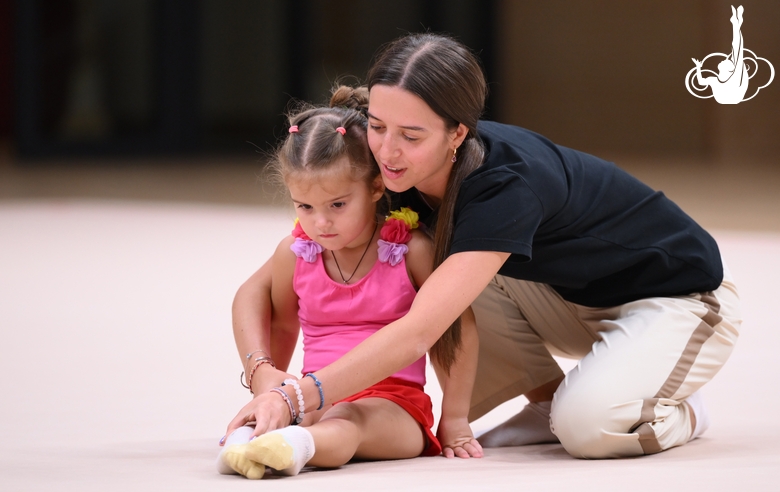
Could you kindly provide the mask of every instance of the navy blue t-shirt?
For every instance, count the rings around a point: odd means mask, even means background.
[[[714,239],[662,193],[653,190],[614,165],[591,155],[556,145],[542,136],[516,126],[480,121],[478,133],[486,148],[486,162],[464,180],[456,202],[453,239],[450,254],[467,251],[496,251],[512,253],[498,273],[505,276],[549,284],[566,300],[591,307],[612,306],[647,297],[683,295],[714,290],[721,284],[723,273],[719,249]],[[397,196],[401,203],[422,211],[421,220],[429,223],[434,216],[426,212],[414,189]]]

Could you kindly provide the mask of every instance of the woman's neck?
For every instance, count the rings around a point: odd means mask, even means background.
[[[423,201],[429,208],[433,210],[437,208],[441,204],[442,198],[436,196],[431,194],[426,193],[421,190],[417,189],[420,196]]]

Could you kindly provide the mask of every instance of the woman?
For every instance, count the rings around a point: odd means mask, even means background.
[[[447,353],[458,342],[457,317],[471,305],[476,315],[480,347],[479,368],[473,392],[470,419],[477,418],[505,400],[524,393],[532,404],[484,438],[493,446],[557,440],[575,457],[592,458],[621,457],[655,453],[690,441],[707,428],[706,414],[695,391],[714,376],[733,350],[740,324],[738,296],[713,239],[673,203],[606,161],[563,147],[521,128],[479,120],[487,88],[478,61],[463,45],[443,36],[424,34],[407,36],[387,45],[367,74],[370,92],[368,140],[386,185],[398,203],[422,210],[421,221],[435,228],[435,270],[421,288],[408,314],[370,337],[342,358],[317,372],[327,402],[335,402],[378,381],[419,358],[436,343],[435,352]],[[269,297],[270,278],[266,264],[238,291],[234,305],[234,332],[241,354],[256,346],[270,348],[276,358],[290,358],[293,337],[273,340],[266,335],[272,319]],[[256,419],[256,434],[291,423],[280,396],[264,392],[243,408],[229,426],[229,431]],[[443,417],[438,435],[459,456],[468,454],[461,445],[471,443],[470,430]],[[582,359],[577,368],[564,377],[551,353]],[[300,383],[308,407],[318,402],[318,388],[310,381]],[[286,375],[269,370],[261,376],[270,388]],[[538,424],[551,407],[549,431]]]

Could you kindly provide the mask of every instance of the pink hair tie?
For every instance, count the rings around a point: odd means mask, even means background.
[[[343,137],[346,133],[346,129],[345,128],[340,126],[341,127],[336,128],[336,131],[340,133]]]
[[[289,128],[289,133],[298,133],[298,126],[296,125],[294,125]]]

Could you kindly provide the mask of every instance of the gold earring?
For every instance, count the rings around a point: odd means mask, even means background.
[[[452,163],[456,163],[457,162],[457,158],[456,156],[457,152],[457,148],[456,148],[454,149],[453,150],[453,156],[451,160]]]

